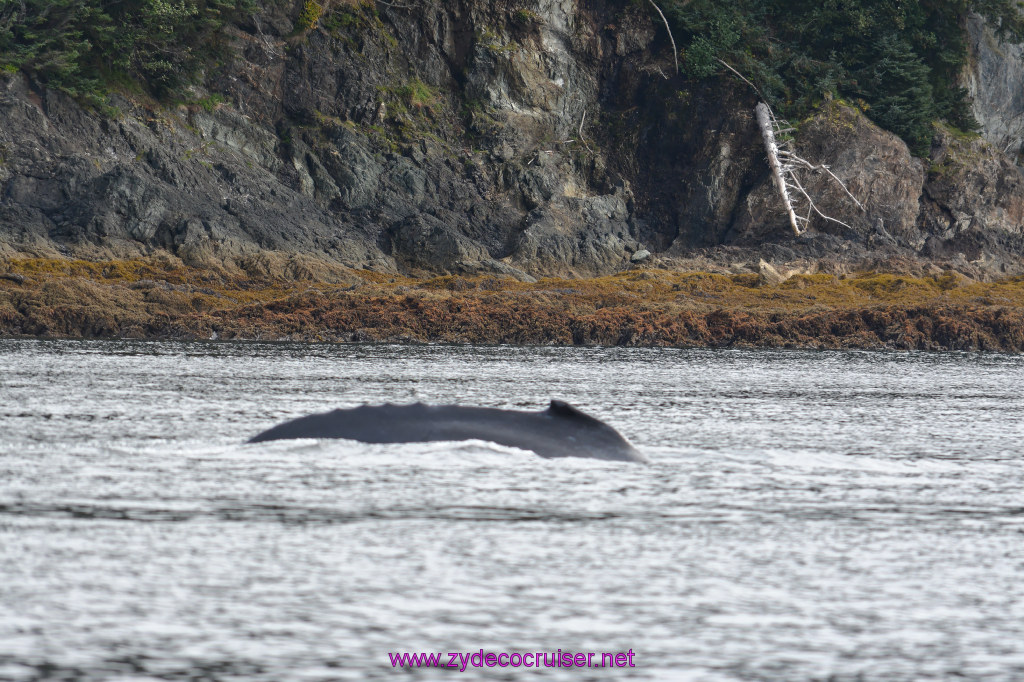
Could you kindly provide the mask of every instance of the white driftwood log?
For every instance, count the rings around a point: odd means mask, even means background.
[[[790,224],[795,235],[799,236],[802,231],[799,226],[799,219],[795,212],[787,187],[783,169],[779,156],[779,149],[775,138],[773,118],[769,109],[765,103],[759,102],[755,108],[755,113],[764,143],[774,183],[789,219]]]

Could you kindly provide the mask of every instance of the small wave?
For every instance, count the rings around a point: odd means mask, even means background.
[[[560,467],[583,468],[622,466],[621,462],[573,457],[546,459],[530,451],[482,440],[444,441],[378,444],[371,444],[345,439],[290,439],[249,445],[224,454],[224,456],[252,459],[252,448],[259,448],[264,454],[285,458],[295,455],[317,455],[326,458],[343,459],[347,465],[383,467],[417,465],[455,467],[460,468],[542,466],[556,461]]]
[[[813,450],[766,449],[759,452],[749,452],[735,457],[744,461],[758,460],[775,467],[796,470],[819,469],[830,469],[899,475],[940,474],[959,473],[963,468],[962,462],[925,458],[906,459],[879,454],[853,453],[835,453]]]
[[[156,523],[179,523],[203,520],[268,523],[288,525],[334,525],[376,520],[433,520],[499,522],[515,521],[564,522],[599,521],[636,515],[627,513],[583,510],[532,509],[528,508],[462,505],[435,507],[397,507],[356,510],[334,508],[260,504],[225,505],[209,508],[196,508],[148,506],[131,506],[58,502],[50,503],[10,502],[0,504],[0,516],[16,516],[67,519]]]

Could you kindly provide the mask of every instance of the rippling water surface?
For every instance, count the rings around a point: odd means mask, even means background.
[[[393,671],[388,652],[634,651],[635,669],[547,668],[541,679],[789,680],[820,679],[1019,679],[1024,677],[1024,359],[1009,356],[791,352],[0,341],[0,679],[145,680],[520,679],[526,668]],[[563,398],[614,425],[652,459],[652,466],[553,459],[481,443],[382,445],[310,440],[243,445],[245,438],[288,417],[365,403],[417,401],[541,410],[552,397]]]

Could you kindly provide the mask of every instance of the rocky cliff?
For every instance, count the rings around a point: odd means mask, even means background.
[[[973,114],[981,125],[981,133],[984,139],[1019,163],[1024,141],[1024,46],[1008,43],[1000,39],[995,30],[981,16],[972,13],[968,17],[967,25],[971,58],[963,76],[964,84],[973,102]]]
[[[757,95],[734,77],[691,82],[675,74],[667,33],[643,3],[567,0],[422,0],[402,4],[334,2],[307,28],[296,28],[303,2],[267,2],[253,17],[226,30],[236,56],[208,73],[190,102],[168,108],[125,93],[113,99],[117,113],[97,113],[18,74],[0,74],[0,253],[120,258],[166,250],[190,265],[308,273],[314,262],[391,272],[492,273],[525,279],[546,275],[586,276],[612,272],[649,259],[730,268],[764,259],[805,271],[886,263],[914,267],[937,260],[979,275],[1024,271],[1024,178],[1012,158],[1021,135],[1012,113],[1019,54],[1003,50],[981,24],[974,25],[973,89],[985,137],[966,136],[938,126],[930,159],[914,158],[899,138],[875,126],[855,107],[827,101],[813,117],[797,123],[795,148],[813,164],[827,164],[866,208],[859,210],[826,173],[810,173],[807,188],[824,212],[845,224],[817,220],[803,237],[792,237],[771,190],[764,150],[752,115]]]

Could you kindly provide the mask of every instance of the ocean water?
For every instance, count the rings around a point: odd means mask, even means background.
[[[66,342],[0,340],[0,680],[360,680],[393,679],[912,680],[1024,678],[1024,358],[1002,355],[208,343]],[[387,402],[455,403],[517,409],[543,409],[551,398],[562,398],[613,425],[653,461],[649,466],[574,459],[552,460],[482,442],[381,445],[305,440],[246,445],[245,439],[282,420],[332,408]],[[542,667],[393,668],[389,653],[484,653],[632,652],[633,668]]]

